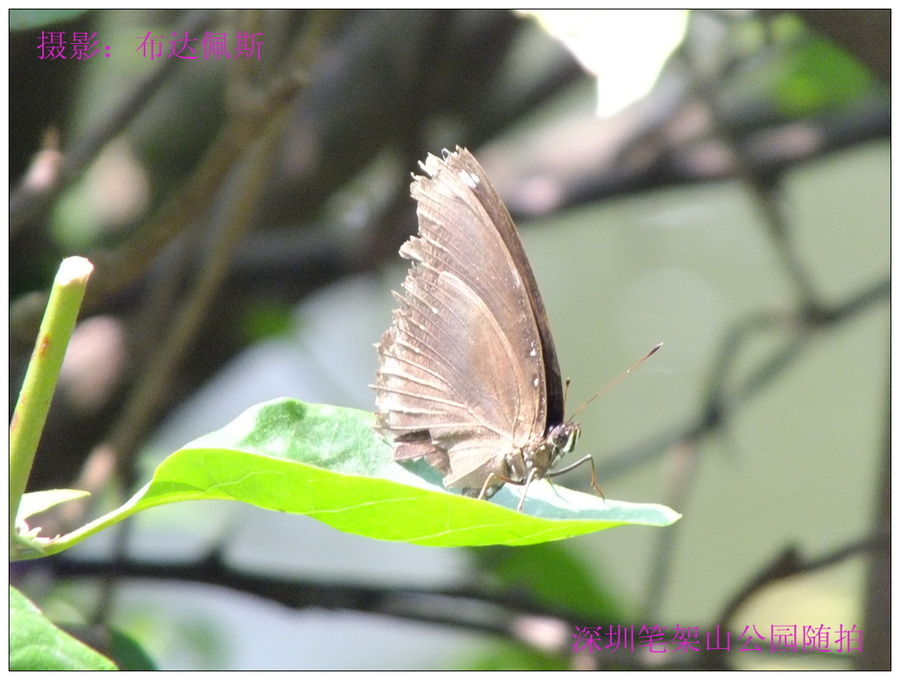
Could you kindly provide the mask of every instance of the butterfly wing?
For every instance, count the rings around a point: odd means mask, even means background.
[[[548,417],[547,356],[538,319],[546,326],[546,318],[532,274],[511,218],[477,162],[467,151],[460,149],[442,159],[430,155],[423,166],[428,176],[416,177],[410,191],[418,203],[419,235],[405,243],[400,253],[412,262],[392,323],[379,345],[380,367],[375,387],[379,430],[394,442],[396,460],[424,458],[444,473],[445,485],[480,490],[492,473],[505,478],[504,455],[517,449],[533,446],[543,440]],[[555,353],[550,339],[550,376],[555,380],[561,420],[561,387]]]
[[[547,405],[547,425],[561,424],[564,419],[564,393],[558,361],[547,315],[537,283],[517,230],[506,207],[478,162],[468,150],[457,147],[457,156],[454,165],[482,179],[471,189],[488,214],[491,222],[499,233],[525,286],[534,322],[537,327],[542,351]]]

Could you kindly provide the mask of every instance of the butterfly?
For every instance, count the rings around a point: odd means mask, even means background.
[[[559,460],[572,450],[581,432],[578,423],[564,420],[564,389],[546,312],[530,265],[511,216],[478,162],[468,150],[458,147],[456,151],[428,157],[421,165],[425,175],[414,177],[410,193],[417,202],[419,233],[403,244],[399,254],[412,262],[390,324],[377,347],[380,364],[376,379],[376,430],[393,445],[394,461],[425,460],[442,474],[444,486],[478,498],[488,498],[505,483],[524,485],[519,511],[532,481],[564,472],[592,459],[588,456],[566,467],[554,469]]]

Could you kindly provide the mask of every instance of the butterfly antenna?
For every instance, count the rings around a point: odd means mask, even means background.
[[[575,411],[568,420],[571,422],[587,405],[608,391],[627,376],[662,347],[663,343],[659,343],[644,356],[628,369],[619,375],[603,388],[596,393],[579,407]],[[568,388],[568,379],[566,385],[566,391]]]

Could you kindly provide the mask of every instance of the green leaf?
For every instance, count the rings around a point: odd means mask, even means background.
[[[107,658],[61,630],[45,617],[33,603],[15,588],[10,587],[10,653],[9,666],[11,670],[116,670],[115,665]]]
[[[780,108],[785,114],[799,118],[817,115],[824,111],[839,110],[859,101],[875,84],[874,78],[859,62],[830,42],[820,39],[811,39],[786,55],[779,71],[776,75],[775,88],[777,100]]]
[[[55,489],[27,493],[22,496],[16,516],[16,532],[11,543],[11,552],[14,558],[23,555],[39,555],[43,553],[43,545],[47,540],[40,538],[41,527],[27,521],[32,517],[62,503],[90,496],[89,492],[81,490],[65,489]]]
[[[522,513],[516,511],[522,488],[507,484],[489,502],[446,492],[428,464],[411,465],[409,470],[393,462],[391,447],[374,434],[372,413],[324,405],[311,405],[287,399],[254,406],[224,428],[204,436],[166,458],[155,471],[152,481],[121,508],[58,540],[45,540],[42,554],[53,554],[136,512],[163,504],[191,500],[236,500],[267,509],[307,515],[340,530],[373,538],[434,546],[523,545],[558,540],[627,524],[666,526],[681,517],[666,506],[623,502],[576,492],[542,481],[531,486]]]
[[[111,646],[110,655],[120,670],[158,670],[157,666],[141,645],[129,635],[119,630],[111,629],[109,633]]]
[[[73,500],[86,497],[90,495],[88,491],[69,489],[55,489],[43,491],[30,492],[23,495],[17,515],[17,524],[23,523],[28,518],[44,511],[59,504]]]
[[[564,607],[574,614],[584,617],[583,621],[622,621],[628,619],[628,613],[612,585],[606,583],[599,565],[573,550],[572,544],[553,542],[513,548],[502,546],[494,546],[471,551],[481,570],[490,574],[493,583],[506,592],[526,592],[538,601],[550,607]]]

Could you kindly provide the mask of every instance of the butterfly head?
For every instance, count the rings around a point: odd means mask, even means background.
[[[507,458],[507,464],[510,470],[512,479],[515,483],[524,483],[529,476],[539,479],[552,474],[551,470],[563,456],[572,451],[580,434],[580,424],[569,421],[558,425],[553,426],[549,429],[540,445],[533,448],[527,448],[517,451],[515,455]]]
[[[551,427],[547,433],[546,442],[552,449],[551,454],[550,465],[553,465],[566,454],[570,453],[574,448],[577,440],[581,433],[580,424],[570,421]]]

